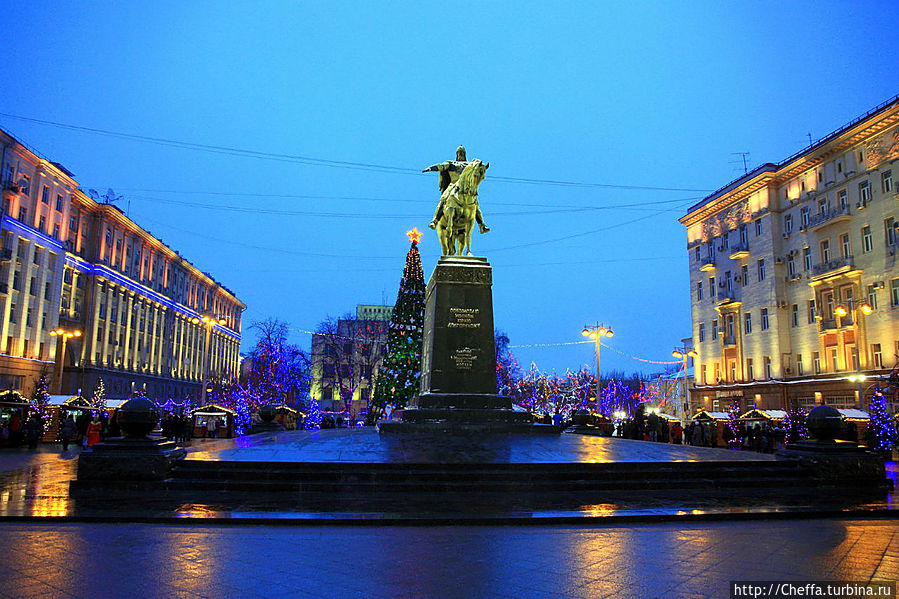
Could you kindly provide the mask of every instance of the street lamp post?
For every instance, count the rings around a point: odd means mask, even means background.
[[[692,358],[698,357],[698,352],[692,349],[689,349],[685,346],[680,348],[675,348],[672,352],[672,356],[676,358],[682,359],[684,377],[683,381],[684,395],[684,413],[685,420],[689,415],[687,405],[689,402],[689,395],[687,387],[687,364],[689,359]]]
[[[603,337],[612,337],[614,334],[611,328],[597,323],[596,325],[586,325],[582,331],[582,335],[595,340],[596,381],[596,387],[595,400],[598,407],[600,398],[600,339]]]
[[[190,321],[196,325],[202,324],[206,331],[203,358],[201,401],[201,406],[205,406],[207,401],[208,370],[209,354],[209,348],[211,332],[215,325],[224,325],[227,321],[223,318],[218,318],[207,315],[200,317],[195,317]]]
[[[866,379],[865,375],[861,373],[861,369],[859,347],[860,340],[859,331],[859,313],[866,315],[871,314],[873,310],[872,306],[866,302],[857,303],[854,299],[847,300],[847,305],[839,305],[834,308],[834,314],[842,318],[850,314],[852,315],[852,325],[854,329],[854,347],[855,373],[847,378],[857,384],[857,393],[858,397],[857,401],[859,409],[864,409],[864,396],[863,383]]]
[[[74,337],[81,337],[82,331],[77,329],[69,330],[59,328],[50,332],[51,336],[57,337],[61,340],[60,349],[56,356],[57,377],[56,384],[56,388],[57,394],[62,394],[62,379],[64,364],[65,351],[67,340]]]

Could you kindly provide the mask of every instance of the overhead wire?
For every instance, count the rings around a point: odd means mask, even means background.
[[[421,169],[371,163],[328,159],[304,155],[262,151],[221,145],[206,144],[166,138],[120,132],[104,129],[75,125],[2,112],[0,116],[17,120],[74,131],[198,151],[320,166],[358,170],[376,171],[419,176],[423,175]],[[566,187],[675,192],[700,192],[707,193],[713,191],[708,189],[588,182],[525,178],[496,175],[490,179],[501,182]]]

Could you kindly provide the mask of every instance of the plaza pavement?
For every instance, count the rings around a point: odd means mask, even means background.
[[[730,597],[728,582],[739,580],[845,581],[896,580],[899,575],[899,530],[894,521],[822,520],[647,524],[580,527],[346,527],[260,526],[230,527],[201,525],[0,523],[0,594],[6,598],[233,597],[343,597],[478,598],[573,597],[577,598]]]

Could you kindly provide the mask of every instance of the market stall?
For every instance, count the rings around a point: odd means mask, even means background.
[[[724,429],[730,419],[730,414],[727,412],[699,410],[691,419],[691,420],[707,429],[712,440],[712,446],[725,447],[723,436]]]
[[[27,413],[28,399],[16,391],[10,390],[0,393],[0,446],[15,447],[21,444],[23,439],[22,432]]]
[[[207,437],[208,427],[209,422],[214,420],[216,424],[215,429],[215,437],[220,438],[234,438],[234,418],[236,414],[234,411],[216,404],[209,404],[195,409],[190,412],[191,420],[191,428],[193,438],[203,438]]]
[[[298,421],[302,422],[299,411],[289,406],[283,404],[275,407],[276,415],[274,421],[284,426],[285,430],[296,430]]]

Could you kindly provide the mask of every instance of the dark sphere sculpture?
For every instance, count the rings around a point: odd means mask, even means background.
[[[146,398],[135,398],[124,402],[117,412],[116,419],[123,433],[129,438],[146,438],[147,434],[155,428],[158,422],[159,414],[157,407],[152,401]]]
[[[276,410],[274,406],[270,404],[266,404],[259,408],[259,416],[262,421],[268,423],[273,421],[276,415]]]
[[[807,416],[807,426],[811,438],[820,441],[833,441],[840,433],[842,429],[842,418],[840,414],[835,408],[825,405],[821,405],[812,409]]]
[[[587,425],[590,419],[590,411],[583,409],[579,409],[574,412],[572,418],[575,425],[582,426]]]

